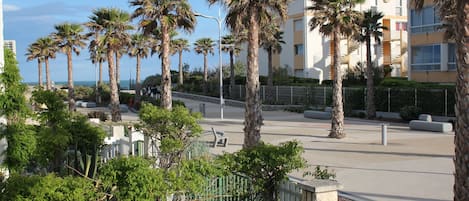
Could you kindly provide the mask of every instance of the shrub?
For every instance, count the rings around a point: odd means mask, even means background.
[[[403,120],[408,121],[416,119],[418,119],[418,116],[420,112],[420,108],[413,106],[405,106],[400,109],[400,116]]]
[[[133,100],[135,95],[134,94],[126,93],[121,92],[119,95],[120,103],[125,104],[129,104],[131,100]]]
[[[333,171],[329,171],[327,167],[326,166],[323,170],[321,167],[322,166],[316,166],[314,172],[312,172],[308,171],[303,174],[303,177],[310,176],[311,176],[315,179],[322,179],[326,180],[333,179],[337,176],[336,175]]]
[[[97,118],[104,122],[105,121],[108,119],[108,115],[101,111],[92,111],[94,112],[90,112],[87,114],[88,118]]]
[[[78,86],[74,88],[75,99],[80,100],[86,100],[86,101],[90,100],[94,100],[94,91],[92,87],[80,86]]]

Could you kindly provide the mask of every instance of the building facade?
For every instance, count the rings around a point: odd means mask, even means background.
[[[16,41],[14,40],[4,40],[4,48],[9,49],[16,55]]]
[[[408,78],[415,81],[422,82],[455,83],[456,78],[456,63],[455,44],[445,39],[444,35],[445,35],[444,31],[438,28],[441,24],[439,15],[433,4],[433,0],[425,0],[424,5],[421,11],[416,11],[413,6],[414,5],[409,4],[410,27],[409,38],[409,56],[410,70]]]
[[[289,4],[288,13],[288,19],[282,27],[284,33],[283,38],[285,42],[282,46],[282,52],[273,56],[273,64],[274,68],[278,67],[287,68],[290,75],[300,77],[315,78],[321,80],[330,80],[335,72],[331,69],[332,55],[331,40],[327,37],[323,36],[319,33],[318,28],[310,31],[309,21],[314,17],[314,13],[306,9],[312,5],[311,0],[295,0]],[[371,9],[382,12],[384,16],[381,23],[389,29],[383,32],[383,36],[381,44],[374,43],[372,39],[372,57],[375,66],[390,65],[393,69],[392,76],[406,76],[407,70],[407,0],[369,0],[364,3],[356,6],[356,11],[363,11]],[[344,37],[341,41],[341,61],[342,69],[353,68],[360,62],[366,63],[366,45]],[[267,52],[261,48],[259,51],[259,68],[261,75],[267,75]],[[245,48],[238,57],[238,60],[246,63],[246,57],[247,51]]]

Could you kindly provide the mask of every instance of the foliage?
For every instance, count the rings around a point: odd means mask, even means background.
[[[294,170],[301,168],[305,166],[305,162],[301,155],[304,149],[295,141],[291,141],[289,142],[283,143],[278,146],[262,143],[254,147],[241,150],[232,154],[225,154],[220,157],[220,159],[227,168],[231,171],[240,172],[253,179],[256,191],[262,193],[265,200],[270,200],[269,198],[275,198],[271,200],[278,199],[277,192],[279,184],[287,178],[287,174]]]
[[[26,90],[26,85],[21,82],[22,80],[14,53],[10,49],[5,49],[5,53],[4,58],[5,65],[3,71],[4,71],[0,76],[0,81],[2,84],[2,92],[0,95],[0,113],[6,116],[8,122],[12,123],[23,122],[31,113],[28,107],[24,94]]]
[[[11,172],[16,172],[21,173],[23,169],[27,166],[30,160],[33,156],[36,150],[36,135],[34,127],[19,123],[12,124],[8,124],[2,131],[0,135],[1,138],[6,137],[8,144],[7,148],[4,162]]]
[[[88,118],[99,118],[100,121],[104,122],[109,119],[107,114],[105,112],[101,111],[92,111],[87,114]]]
[[[120,100],[120,103],[126,104],[130,104],[133,100],[135,96],[134,94],[127,93],[121,92],[119,96]]]
[[[120,201],[131,201],[135,200],[152,201],[159,197],[163,197],[169,190],[164,178],[163,171],[159,171],[151,168],[151,162],[141,157],[131,157],[127,158],[119,158],[111,160],[105,164],[100,169],[99,179],[101,181],[106,192],[115,196]]]
[[[151,105],[152,104],[143,103],[139,113],[140,122],[138,127],[143,130],[143,134],[150,136],[152,140],[159,139],[161,143],[160,148],[161,153],[160,164],[161,168],[168,168],[181,161],[182,154],[188,147],[192,138],[199,136],[202,130],[201,126],[198,124],[197,120],[201,118],[200,113],[190,113],[186,108],[179,106],[174,107],[171,111],[168,110]]]
[[[386,87],[412,87],[410,88],[420,87],[421,85],[421,84],[415,81],[411,80],[406,80],[391,78],[385,78],[387,79],[383,79],[379,85],[379,86]]]
[[[75,98],[78,100],[84,100],[88,101],[90,100],[94,100],[94,91],[93,87],[82,86],[78,86],[74,88],[75,92]]]
[[[337,176],[336,175],[333,171],[328,170],[328,169],[326,166],[324,169],[320,166],[316,166],[313,172],[308,171],[303,174],[303,177],[310,176],[311,176],[315,179],[324,179],[326,180],[333,179]]]
[[[44,176],[39,176],[35,175],[31,176],[26,176],[14,174],[4,183],[2,185],[4,191],[0,195],[0,200],[7,201],[33,200],[38,201],[61,201],[65,200],[72,201],[79,201],[98,200],[100,197],[92,181],[79,177],[66,177],[62,178],[51,174]]]
[[[405,106],[400,109],[400,116],[403,120],[408,121],[416,119],[418,119],[419,114],[421,109],[415,106]]]
[[[151,76],[146,77],[142,84],[142,88],[158,86],[161,82],[161,75],[151,75]]]
[[[363,63],[359,62],[358,61],[357,65],[352,68],[350,68],[346,69],[346,70],[343,82],[344,86],[357,85],[364,85],[366,84],[365,73],[365,68]]]

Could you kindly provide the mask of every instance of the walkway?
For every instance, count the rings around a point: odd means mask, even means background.
[[[327,138],[330,127],[330,120],[305,119],[302,114],[279,111],[263,111],[264,123],[261,132],[261,139],[266,142],[276,144],[292,140],[297,140],[301,142],[305,149],[303,156],[311,167],[292,174],[292,176],[301,178],[304,171],[312,171],[316,165],[326,166],[335,171],[337,175],[337,179],[344,187],[342,191],[355,197],[364,200],[428,200],[433,201],[452,200],[453,168],[452,156],[454,152],[453,133],[445,134],[429,132],[411,131],[406,124],[391,123],[388,127],[388,146],[381,146],[380,124],[383,122],[351,118],[346,119],[345,124],[346,138],[340,140]],[[220,120],[219,104],[206,103],[206,118],[200,123],[207,132],[212,127],[224,131],[230,138],[228,147],[211,148],[211,152],[218,154],[225,152],[233,152],[242,148],[243,140],[243,134],[244,108],[225,107],[224,114],[224,120]],[[199,111],[199,101],[178,98],[194,111]]]

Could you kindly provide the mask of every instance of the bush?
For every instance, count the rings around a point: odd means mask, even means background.
[[[400,116],[403,120],[408,121],[418,119],[418,115],[420,114],[420,108],[413,106],[405,106],[400,109]]]
[[[126,93],[121,92],[119,95],[120,103],[123,104],[130,104],[131,100],[133,100],[135,95],[134,94]]]
[[[108,120],[108,115],[101,111],[92,111],[94,112],[90,112],[87,114],[88,118],[96,118],[100,119],[100,121],[104,122],[104,121]]]
[[[421,84],[415,81],[410,80],[406,80],[391,78],[385,78],[387,79],[383,79],[379,85],[379,86],[386,87],[413,87],[411,88],[419,87]]]
[[[86,100],[84,101],[94,100],[94,89],[92,87],[80,86],[76,86],[74,90],[75,99],[78,100]]]
[[[333,171],[329,171],[327,167],[326,166],[323,170],[321,167],[322,166],[316,166],[314,172],[312,172],[308,171],[303,174],[303,177],[310,176],[311,176],[315,179],[325,179],[323,180],[335,179],[336,175]]]

